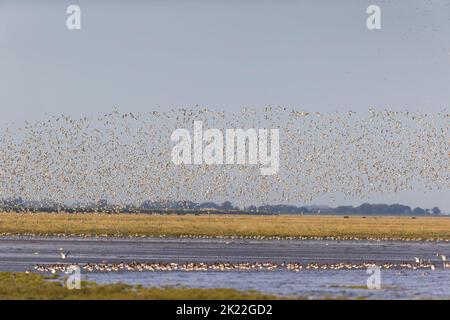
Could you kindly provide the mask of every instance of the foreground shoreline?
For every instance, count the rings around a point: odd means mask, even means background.
[[[83,282],[79,290],[70,290],[63,286],[62,280],[55,276],[51,277],[46,277],[42,275],[21,273],[17,272],[0,272],[0,300],[72,300],[76,299],[87,300],[114,300],[118,299],[149,300],[173,300],[189,298],[191,300],[267,300],[280,299],[280,297],[275,295],[266,294],[256,291],[240,291],[232,289],[222,288],[208,289],[177,287],[145,287],[137,285],[129,285],[121,283],[111,284],[97,284],[93,282]]]
[[[171,215],[92,214],[42,213],[0,213],[0,237],[20,236],[39,237],[94,237],[135,238],[154,237],[165,238],[169,237],[182,238],[218,239],[311,240],[372,240],[395,241],[450,241],[450,218],[446,217],[350,216],[303,216],[281,215],[277,216],[219,215],[204,216],[186,215],[181,216]]]

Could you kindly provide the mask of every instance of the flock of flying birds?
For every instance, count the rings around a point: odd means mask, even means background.
[[[189,109],[177,109],[139,113],[121,113],[117,110],[94,118],[85,117],[76,119],[63,115],[53,116],[44,121],[29,122],[0,129],[0,200],[19,198],[30,201],[84,205],[96,203],[103,199],[120,208],[127,205],[139,205],[144,201],[214,201],[229,200],[241,207],[252,204],[283,203],[309,203],[322,195],[351,199],[363,198],[375,194],[390,194],[412,189],[426,191],[449,188],[449,114],[445,111],[429,114],[417,112],[370,109],[366,112],[339,112],[327,113],[309,112],[282,107],[246,108],[233,112],[198,107]],[[174,144],[169,138],[176,128],[185,128],[193,132],[193,120],[203,121],[203,129],[214,128],[222,130],[233,128],[280,129],[280,169],[277,175],[267,176],[260,175],[259,165],[176,165],[171,160],[171,151]]]

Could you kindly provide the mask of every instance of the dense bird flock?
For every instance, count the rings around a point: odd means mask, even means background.
[[[346,262],[322,263],[312,262],[308,263],[286,262],[280,263],[268,261],[269,262],[241,262],[237,263],[225,262],[216,262],[212,263],[198,262],[179,263],[169,262],[156,262],[106,263],[66,264],[61,263],[45,265],[36,265],[33,269],[39,272],[50,272],[54,274],[62,272],[67,273],[71,273],[73,266],[77,266],[85,272],[108,272],[137,271],[141,272],[148,271],[242,271],[261,271],[282,270],[293,271],[297,272],[303,270],[351,270],[366,269],[377,265],[384,269],[409,269],[413,270],[428,269],[435,270],[437,265],[441,268],[446,268],[450,267],[450,263],[433,263],[430,261],[422,261],[419,263],[403,262],[399,263],[385,262],[376,264],[375,262],[364,262],[356,263]]]
[[[449,188],[449,114],[445,111],[431,114],[371,109],[363,113],[350,112],[314,113],[280,107],[244,108],[237,112],[227,112],[197,107],[190,109],[178,109],[140,113],[121,113],[117,110],[94,118],[87,117],[76,119],[63,115],[50,117],[46,120],[1,128],[0,140],[0,199],[21,199],[43,203],[57,203],[91,205],[106,200],[118,209],[131,204],[139,205],[144,201],[162,201],[185,200],[200,201],[231,200],[243,208],[246,204],[283,203],[308,203],[323,195],[359,199],[375,194],[394,193],[412,189],[424,191]],[[277,175],[266,176],[260,175],[260,165],[175,165],[170,156],[174,144],[169,138],[176,128],[186,128],[192,132],[194,120],[202,121],[204,129],[215,128],[222,130],[230,128],[280,129],[280,169]]]

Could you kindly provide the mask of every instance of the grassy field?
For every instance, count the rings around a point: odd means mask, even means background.
[[[275,216],[219,215],[205,215],[197,216],[116,214],[112,215],[88,214],[52,214],[44,213],[32,214],[0,213],[0,235],[61,235],[84,236],[251,236],[278,237],[325,237],[348,238],[431,239],[443,239],[450,240],[450,218],[444,217],[369,217],[351,216],[347,217],[339,216],[289,216],[285,215]]]
[[[70,299],[97,300],[150,299],[154,300],[183,299],[189,298],[195,300],[203,299],[210,300],[244,300],[253,299],[258,300],[277,299],[277,296],[263,294],[255,291],[249,291],[243,292],[231,289],[203,289],[171,287],[163,288],[147,288],[140,286],[134,286],[123,284],[118,284],[100,285],[93,283],[82,283],[80,290],[69,290],[59,281],[51,281],[40,275],[35,274],[15,273],[10,273],[4,272],[0,274],[0,300],[59,300]]]

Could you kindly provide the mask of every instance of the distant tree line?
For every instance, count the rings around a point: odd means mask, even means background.
[[[425,209],[418,207],[413,209],[409,206],[397,204],[388,205],[386,204],[373,204],[365,203],[357,207],[349,206],[341,206],[334,208],[330,209],[330,212],[338,214],[362,214],[371,215],[371,214],[390,215],[437,215],[441,214],[441,210],[437,207],[433,207],[432,209]]]
[[[357,207],[349,206],[340,206],[333,208],[325,206],[320,207],[287,205],[280,204],[276,205],[249,206],[244,208],[238,208],[228,201],[218,204],[214,202],[208,202],[198,203],[190,201],[146,201],[139,205],[116,205],[110,204],[105,200],[101,200],[95,203],[79,204],[73,204],[69,205],[58,203],[51,201],[26,201],[20,198],[0,200],[0,212],[82,212],[127,213],[175,213],[179,214],[188,213],[236,213],[259,214],[336,214],[359,215],[439,215],[443,213],[437,206],[430,209],[424,209],[419,207],[413,208],[409,206],[398,204],[373,204],[365,203]]]

